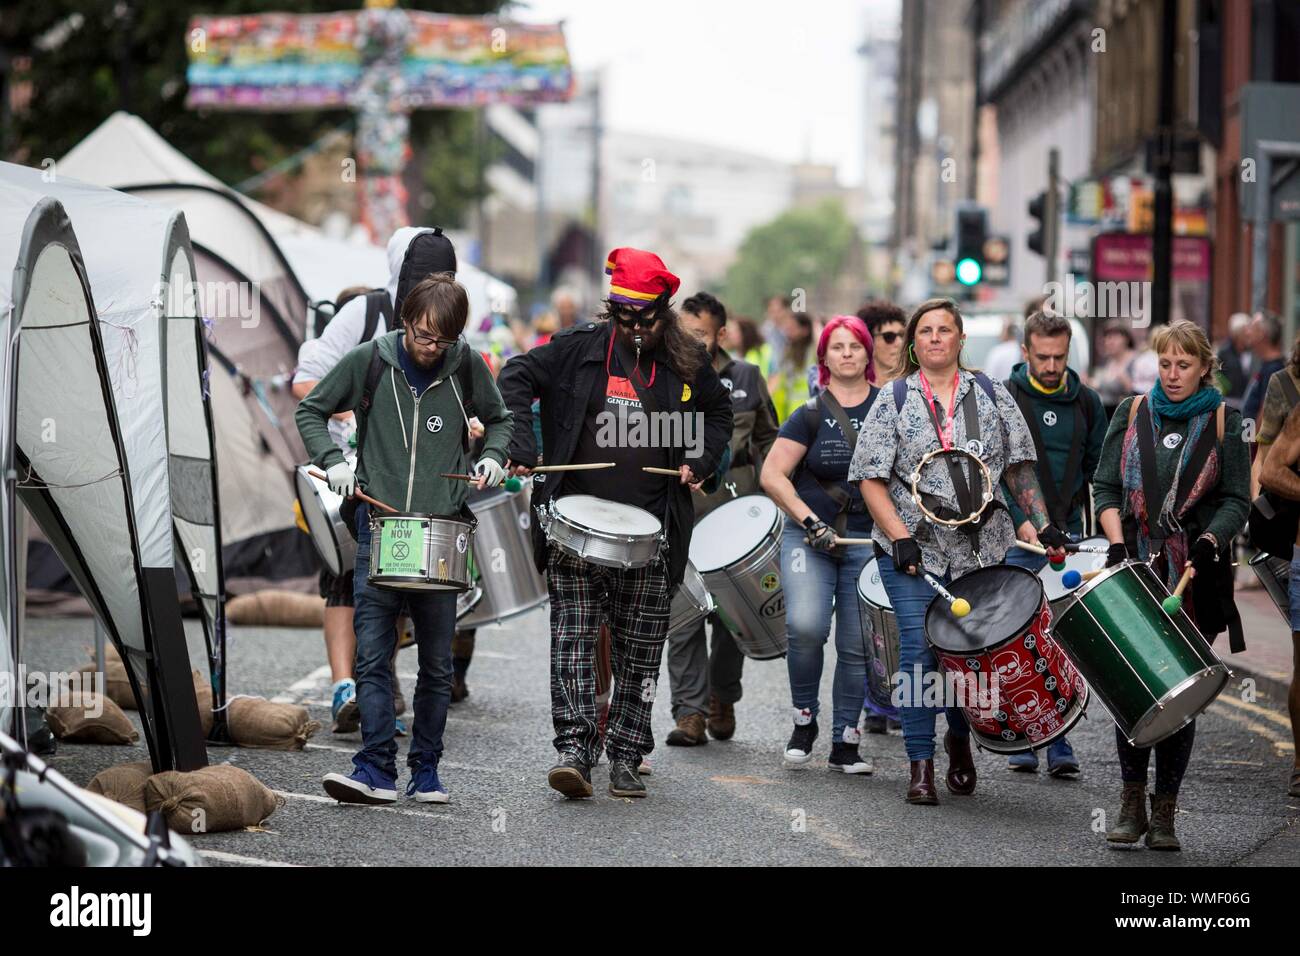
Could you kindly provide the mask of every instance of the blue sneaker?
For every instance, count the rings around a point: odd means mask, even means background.
[[[1039,759],[1037,753],[1033,751],[1015,754],[1009,757],[1008,766],[1015,771],[1024,772],[1037,772],[1039,765]]]
[[[1048,768],[1049,774],[1054,777],[1070,776],[1079,773],[1080,765],[1067,739],[1063,736],[1057,741],[1050,745],[1047,752]]]
[[[424,763],[415,768],[412,774],[412,778],[406,790],[406,795],[413,798],[418,802],[445,804],[449,802],[449,796],[447,790],[441,783],[438,777],[436,764]]]
[[[397,798],[395,778],[388,775],[368,764],[363,764],[356,767],[350,776],[332,772],[323,778],[324,789],[329,795],[341,803],[355,803],[372,805],[394,803]]]
[[[395,721],[395,736],[402,737],[407,736],[408,730],[407,726],[404,720],[399,717]]]
[[[349,678],[338,681],[334,688],[331,710],[333,724],[332,732],[337,734],[354,733],[359,729],[359,709],[355,700],[356,694],[355,680]]]

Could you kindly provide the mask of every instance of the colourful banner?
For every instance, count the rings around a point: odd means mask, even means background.
[[[188,107],[269,111],[357,107],[356,96],[364,93],[366,73],[374,69],[384,47],[395,47],[395,81],[385,84],[388,110],[479,106],[494,103],[522,105],[569,99],[574,79],[561,26],[528,24],[483,17],[462,17],[393,9],[299,15],[270,13],[242,16],[201,16],[191,19],[188,34]]]

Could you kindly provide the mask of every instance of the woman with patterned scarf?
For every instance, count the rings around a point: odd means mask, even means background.
[[[1249,450],[1242,438],[1242,416],[1227,408],[1213,383],[1218,361],[1204,332],[1192,322],[1181,320],[1155,330],[1150,340],[1159,362],[1159,379],[1149,393],[1122,401],[1111,421],[1094,481],[1095,507],[1109,543],[1108,567],[1129,558],[1145,561],[1156,555],[1153,568],[1172,590],[1190,559],[1196,570],[1184,606],[1208,640],[1229,629],[1233,651],[1243,649],[1239,618],[1232,600],[1231,541],[1244,527],[1249,511]],[[1134,844],[1145,834],[1149,849],[1180,850],[1173,826],[1177,795],[1188,765],[1195,735],[1195,721],[1151,748],[1135,748],[1117,727],[1116,738],[1123,785],[1121,817],[1106,839],[1115,844]],[[1149,819],[1146,804],[1147,769],[1152,748],[1156,754],[1156,780]]]

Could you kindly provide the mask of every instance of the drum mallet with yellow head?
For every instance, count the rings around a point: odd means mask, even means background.
[[[948,602],[952,614],[957,618],[963,618],[971,612],[971,605],[966,599],[955,597],[929,573],[923,571],[922,576],[926,583]]]
[[[1177,613],[1181,609],[1183,601],[1183,593],[1190,580],[1195,576],[1195,567],[1189,562],[1186,566],[1178,583],[1173,593],[1162,601],[1162,609],[1171,616]]]

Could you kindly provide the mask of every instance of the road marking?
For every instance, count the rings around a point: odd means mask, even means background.
[[[264,867],[300,867],[301,864],[274,861],[216,850],[199,850],[198,854],[202,857],[225,862],[238,863],[246,865]]]
[[[322,682],[330,677],[331,673],[329,665],[322,665],[288,687],[284,692],[271,698],[271,702],[282,703],[299,703],[301,698],[308,692],[314,690],[320,686]]]
[[[880,862],[868,848],[859,845],[850,838],[834,829],[827,819],[809,814],[805,817],[806,828],[805,833],[850,860],[862,863],[876,863]],[[781,802],[764,799],[747,784],[732,783],[732,779],[748,779],[742,778],[713,777],[731,794],[774,813],[783,820],[786,827],[790,825],[792,812],[795,808]]]
[[[506,768],[485,766],[459,763],[445,760],[441,760],[438,767],[443,768],[475,772],[502,773],[508,772]],[[351,755],[357,752],[357,747],[347,747],[330,744],[322,744],[309,742],[305,744],[305,749],[332,751]]]
[[[1210,705],[1209,710],[1220,716],[1245,727],[1255,733],[1263,737],[1273,745],[1276,756],[1286,756],[1295,752],[1295,746],[1293,741],[1285,739],[1269,726],[1226,708],[1223,700],[1217,700]]]
[[[1290,737],[1291,724],[1288,717],[1255,703],[1245,701],[1229,695],[1221,695],[1216,701],[1230,705],[1246,711],[1281,727],[1288,732],[1286,736]]]
[[[439,822],[452,822],[453,819],[449,811],[429,812],[410,810],[388,805],[343,804],[331,797],[308,794],[303,794],[290,791],[271,790],[277,795],[290,799],[337,806],[409,816]]]

